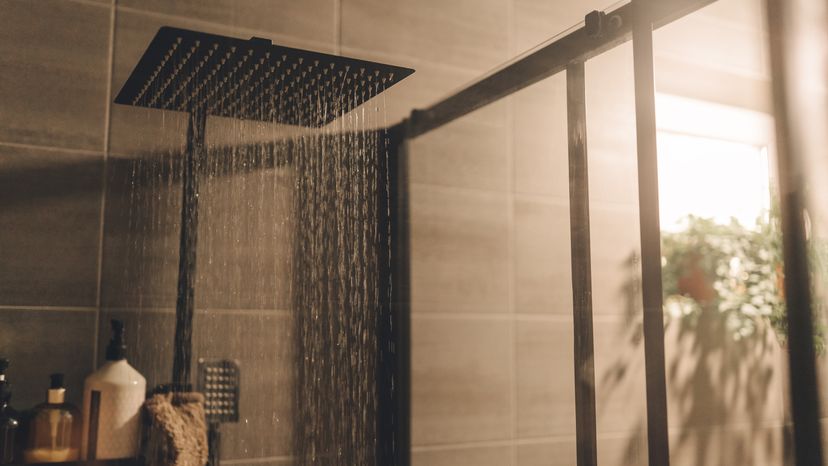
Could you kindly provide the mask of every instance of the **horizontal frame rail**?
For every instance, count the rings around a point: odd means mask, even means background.
[[[426,109],[413,111],[408,124],[408,137],[417,137],[564,70],[569,63],[584,61],[632,39],[633,12],[631,4],[626,4],[606,14],[607,23],[598,29],[589,24],[579,28],[551,43],[547,44]],[[711,3],[716,0],[646,0],[644,7],[655,29]]]

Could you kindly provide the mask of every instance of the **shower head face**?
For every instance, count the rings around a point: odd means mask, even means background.
[[[194,112],[240,119],[267,121],[307,127],[323,126],[386,90],[414,72],[412,69],[270,44],[270,40],[255,38],[246,40],[169,27],[161,27],[115,99],[120,104],[186,112]]]

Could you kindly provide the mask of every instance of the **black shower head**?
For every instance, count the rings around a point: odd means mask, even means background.
[[[269,40],[256,38],[246,40],[162,26],[114,101],[120,104],[254,120],[273,121],[286,124],[313,127],[323,126],[382,92],[411,74],[414,70],[385,64],[274,45]]]

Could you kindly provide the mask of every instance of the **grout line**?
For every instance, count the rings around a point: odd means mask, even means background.
[[[111,6],[112,6],[111,0],[107,3],[99,2],[100,1],[86,0],[68,0],[76,3],[83,4],[85,5],[99,7],[107,8]]]
[[[101,306],[101,312],[116,313],[139,313],[144,312],[148,313],[165,314],[175,314],[175,308],[151,307],[113,307]]]
[[[29,144],[8,142],[4,142],[0,141],[0,146],[15,148],[34,150],[57,151],[74,154],[87,155],[103,155],[103,153],[99,151],[80,149],[69,148],[56,146],[49,146]]]
[[[50,306],[10,305],[0,305],[0,310],[34,311],[35,312],[41,311],[56,312],[97,312],[97,307],[91,306]]]
[[[263,316],[261,315],[271,316],[286,317],[292,315],[291,310],[279,309],[233,309],[211,308],[196,308],[196,314],[207,315],[211,314],[224,315],[249,316]],[[175,307],[111,307],[101,306],[101,312],[134,313],[138,313],[142,312],[164,314],[175,314]]]
[[[409,183],[413,189],[414,187],[421,188],[431,188],[440,191],[452,191],[460,193],[475,194],[483,194],[491,196],[505,196],[510,194],[508,189],[500,190],[494,190],[482,188],[465,187],[436,184],[416,182]]]
[[[457,320],[468,319],[497,320],[504,321],[513,319],[524,321],[543,321],[569,323],[573,320],[571,314],[557,314],[505,312],[486,312],[464,311],[452,311],[448,312],[438,311],[418,311],[411,314],[412,318],[420,319],[441,320]],[[622,315],[617,316],[611,315],[606,316],[611,319],[625,319],[626,317]]]
[[[111,124],[111,96],[114,61],[114,50],[116,19],[116,5],[110,4],[110,27],[108,41],[108,53],[105,113],[105,120],[101,182],[97,261],[96,317],[94,327],[92,369],[97,369],[99,345],[102,292],[103,262],[105,234],[105,218],[108,182],[107,172],[108,166],[108,154],[110,142]]]
[[[512,443],[510,449],[512,466],[518,466],[518,449],[516,443],[519,439],[519,379],[520,375],[518,367],[518,322],[515,303],[516,299],[516,237],[515,212],[516,171],[515,160],[516,154],[515,131],[515,103],[514,96],[509,95],[507,105],[507,127],[509,131],[509,149],[507,211],[507,269],[508,283],[507,287],[508,305],[508,312],[513,316],[510,320],[512,363],[510,382],[510,415]],[[514,22],[514,2],[508,2],[507,13],[509,43],[508,48],[510,57],[514,55],[515,37]]]
[[[289,316],[293,314],[290,310],[280,309],[233,309],[211,308],[196,309],[196,313],[207,314],[227,314],[249,316],[273,315],[278,316]]]
[[[276,461],[288,461],[294,458],[290,456],[272,456],[270,457],[244,458],[230,459],[222,459],[220,463],[230,465],[247,464],[255,464],[268,463]]]
[[[412,447],[412,452],[423,452],[444,451],[492,447],[505,447],[511,445],[536,445],[577,442],[576,434],[561,434],[557,435],[532,436],[520,438],[516,440],[505,439],[462,442],[447,444],[425,444]],[[730,424],[724,424],[704,427],[680,428],[670,427],[671,435],[683,432],[696,432],[701,431],[708,432],[737,431],[752,430],[758,428],[763,430],[784,428],[790,425],[778,420],[754,424],[749,422]],[[607,440],[628,439],[636,430],[628,430],[606,431],[598,433],[598,440]]]

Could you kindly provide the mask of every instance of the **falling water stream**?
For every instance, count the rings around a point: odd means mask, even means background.
[[[229,92],[210,92],[207,107],[258,105],[261,111],[279,111],[297,121],[316,122],[333,113],[339,117],[321,128],[305,128],[212,116],[207,119],[207,158],[199,169],[199,221],[195,288],[196,311],[193,323],[193,374],[198,358],[237,359],[241,366],[240,423],[223,425],[222,456],[224,460],[274,462],[290,457],[297,465],[377,465],[377,353],[381,343],[377,331],[387,293],[388,247],[387,202],[387,155],[384,144],[385,111],[383,97],[374,98],[350,112],[345,111],[381,93],[385,85],[381,76],[330,68],[348,81],[348,93],[321,83],[296,92],[283,82],[281,91],[256,96],[258,85],[239,75],[219,86]],[[142,348],[133,361],[147,376],[149,386],[170,382],[181,203],[182,147],[174,143],[172,149],[156,150],[114,165],[126,188],[121,196],[113,196],[107,209],[122,218],[126,228],[109,241],[109,261],[123,264],[115,289],[124,295],[124,304],[111,307],[107,314],[126,319],[133,345]],[[161,118],[156,110],[152,118],[160,134],[186,134],[186,120]]]

